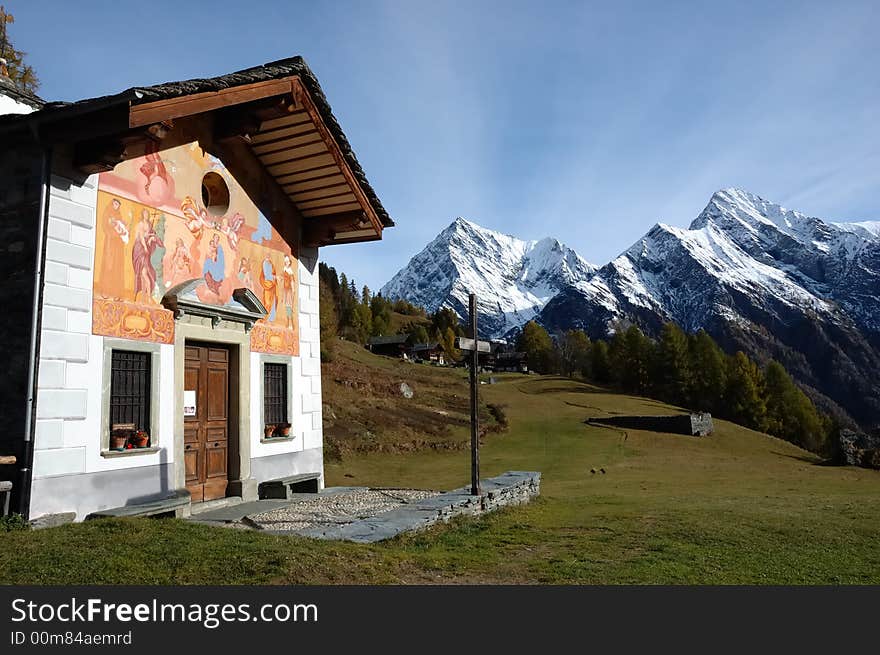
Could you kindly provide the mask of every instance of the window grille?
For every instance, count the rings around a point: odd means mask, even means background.
[[[110,406],[110,429],[119,424],[134,424],[136,430],[150,431],[151,353],[113,349],[111,363]]]
[[[278,363],[264,363],[264,418],[266,425],[274,425],[285,423],[288,419],[287,396],[287,365]]]

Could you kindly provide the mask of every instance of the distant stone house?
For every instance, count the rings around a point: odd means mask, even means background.
[[[435,342],[429,343],[414,344],[408,349],[408,354],[411,359],[427,361],[441,365],[446,365],[445,351],[441,343]]]
[[[400,358],[405,357],[408,350],[407,341],[407,335],[390,335],[373,337],[368,340],[367,347],[374,354]]]
[[[497,372],[512,372],[527,373],[529,372],[526,353],[513,351],[503,352],[500,351],[494,354],[493,370]]]
[[[317,262],[319,247],[376,240],[393,224],[365,176],[312,71],[297,57],[217,77],[133,88],[114,95],[68,103],[43,103],[0,86],[0,225],[4,257],[0,259],[4,374],[0,406],[0,455],[14,455],[16,463],[0,466],[0,479],[13,481],[13,510],[32,518],[51,513],[74,513],[78,521],[93,512],[175,493],[195,503],[228,497],[256,498],[262,482],[302,472],[323,479],[321,393]]]
[[[446,364],[445,352],[442,345],[436,342],[415,344],[408,343],[409,337],[405,334],[372,337],[368,340],[367,347],[374,354],[405,359],[415,361],[428,361],[442,365]]]

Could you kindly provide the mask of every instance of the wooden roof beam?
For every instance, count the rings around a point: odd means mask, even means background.
[[[264,81],[227,88],[220,90],[180,96],[132,106],[129,111],[129,127],[137,127],[162,121],[221,109],[264,99],[273,96],[283,96],[291,93],[291,78]]]

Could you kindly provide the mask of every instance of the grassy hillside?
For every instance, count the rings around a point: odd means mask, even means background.
[[[329,461],[350,460],[353,455],[373,452],[388,453],[402,453],[425,449],[438,450],[461,450],[469,447],[468,425],[470,417],[467,372],[462,369],[442,368],[374,355],[354,343],[338,341],[333,360],[322,365],[322,382],[324,401],[325,454]],[[485,405],[480,416],[487,425],[493,425],[492,417]],[[412,398],[406,398],[400,389],[403,382],[412,390]]]
[[[31,533],[0,533],[0,581],[10,583],[367,583],[630,583],[807,584],[880,582],[880,553],[875,544],[880,525],[880,473],[863,469],[822,466],[812,455],[780,440],[718,420],[716,434],[707,439],[585,425],[586,417],[675,412],[675,408],[643,398],[619,395],[563,378],[507,375],[498,384],[481,386],[485,402],[504,406],[510,429],[486,435],[482,455],[484,476],[514,468],[542,471],[542,496],[534,503],[477,520],[469,519],[372,546],[322,542],[206,527],[177,521],[100,521]],[[469,451],[430,445],[467,442],[463,417],[466,388],[462,372],[400,363],[344,346],[324,376],[326,408],[337,415],[336,423],[367,424],[366,412],[380,448],[339,447],[341,458],[327,463],[328,483],[445,489],[466,484],[469,474]],[[416,395],[406,404],[393,391],[401,379],[410,383]],[[330,426],[328,439],[344,440],[343,428]],[[428,421],[439,411],[451,412],[446,423]],[[421,435],[411,415],[433,426]],[[415,437],[424,442],[407,448]]]
[[[391,312],[391,323],[390,327],[392,333],[404,332],[411,325],[422,325],[427,329],[431,326],[431,321],[426,317],[403,314],[396,312]]]

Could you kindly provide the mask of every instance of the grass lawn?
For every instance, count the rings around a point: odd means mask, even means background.
[[[713,437],[699,438],[585,426],[585,417],[618,414],[672,413],[675,409],[651,400],[618,395],[565,379],[508,375],[498,384],[481,386],[484,401],[504,405],[511,426],[507,432],[487,435],[482,452],[483,475],[490,476],[509,470],[541,470],[543,495],[534,503],[478,519],[459,520],[427,532],[369,546],[267,536],[252,532],[207,527],[174,520],[105,520],[34,532],[0,533],[0,582],[17,584],[126,583],[240,584],[257,583],[628,583],[808,584],[880,582],[880,473],[861,469],[822,466],[814,457],[784,442],[719,420]],[[469,474],[468,450],[423,448],[408,453],[389,449],[347,455],[327,465],[328,484],[449,488],[466,484]],[[465,442],[466,428],[455,423],[443,440]],[[360,364],[389,367],[398,366],[368,355]],[[460,374],[444,371],[454,386],[462,383]],[[413,383],[418,401],[420,385]]]

